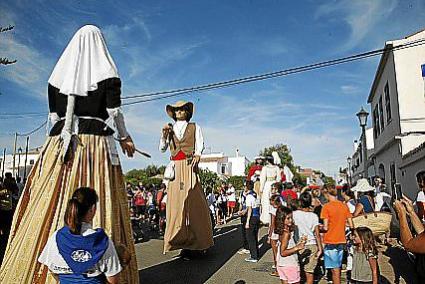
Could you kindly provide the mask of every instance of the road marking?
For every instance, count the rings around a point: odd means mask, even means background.
[[[238,230],[238,228],[234,228],[226,232],[215,235],[212,237],[214,238],[227,234],[232,232]]]

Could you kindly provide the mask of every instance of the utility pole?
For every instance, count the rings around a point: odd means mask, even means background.
[[[4,148],[3,154],[2,169],[1,177],[4,178],[5,163],[6,155],[6,148]]]
[[[25,157],[24,168],[23,178],[23,182],[25,182],[26,177],[27,161],[29,146],[29,140],[30,136],[27,136],[26,143]]]
[[[14,144],[13,157],[13,163],[12,172],[12,176],[15,176],[15,158],[16,154],[17,140],[17,133],[15,132]]]

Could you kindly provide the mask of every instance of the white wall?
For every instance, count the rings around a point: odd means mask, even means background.
[[[241,156],[237,157],[229,157],[228,159],[231,164],[231,175],[234,176],[244,176],[245,174],[245,169],[247,164],[247,160],[244,156]]]
[[[394,59],[396,71],[397,85],[398,95],[399,99],[400,125],[402,133],[414,131],[425,131],[425,87],[423,78],[421,72],[421,65],[425,63],[425,45],[418,45],[419,46],[394,51]],[[425,135],[418,136],[416,135],[409,135],[401,139],[402,147],[402,154],[404,155],[418,146],[425,141]],[[425,31],[405,39],[392,42],[395,45],[404,44],[411,41],[425,38]],[[413,118],[421,118],[418,120],[410,120]]]

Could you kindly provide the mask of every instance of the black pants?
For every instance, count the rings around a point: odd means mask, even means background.
[[[249,247],[246,234],[246,230],[245,225],[246,225],[247,217],[245,216],[241,216],[241,228],[242,228],[241,232],[242,234],[243,248],[248,250],[249,248]]]
[[[249,246],[251,257],[258,260],[259,258],[258,237],[259,228],[259,224],[260,222],[259,217],[251,216],[249,224],[249,229],[246,229],[246,236]]]

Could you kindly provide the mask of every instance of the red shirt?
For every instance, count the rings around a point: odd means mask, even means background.
[[[286,201],[288,198],[289,195],[293,200],[298,198],[297,194],[291,189],[287,189],[283,191],[282,192],[281,194],[282,196]]]
[[[251,180],[251,178],[255,173],[257,170],[261,171],[262,167],[261,165],[255,164],[250,167],[247,177],[247,180]]]

